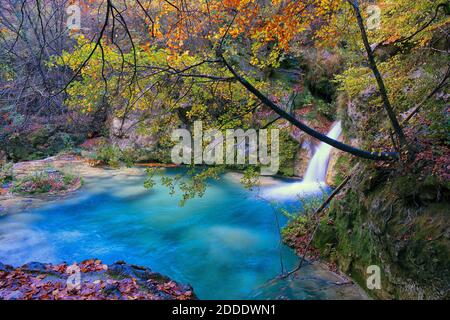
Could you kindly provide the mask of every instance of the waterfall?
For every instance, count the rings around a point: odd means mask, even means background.
[[[295,183],[290,183],[280,187],[271,188],[264,192],[264,196],[274,199],[292,198],[298,196],[306,195],[310,194],[321,193],[323,188],[327,186],[325,182],[329,160],[332,147],[324,142],[321,142],[310,161],[307,168],[303,181]],[[333,125],[327,136],[336,140],[340,135],[342,130],[340,120]]]
[[[306,172],[303,181],[306,182],[325,182],[328,166],[329,158],[332,146],[329,145],[323,142],[321,142],[319,146],[314,155],[310,161]],[[327,136],[335,140],[340,136],[342,130],[341,125],[341,121],[335,123],[330,131]]]

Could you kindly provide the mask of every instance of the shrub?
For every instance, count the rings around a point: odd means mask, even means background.
[[[94,166],[99,165],[107,165],[113,168],[119,168],[123,164],[128,167],[131,167],[137,160],[141,156],[142,152],[139,150],[135,150],[131,148],[127,148],[122,150],[116,145],[112,145],[104,143],[93,151],[86,154],[86,156]]]
[[[13,193],[26,194],[38,194],[59,192],[68,190],[72,187],[78,184],[82,183],[81,178],[75,175],[67,173],[63,173],[58,171],[42,171],[38,172],[35,172],[13,182],[12,191]]]
[[[121,151],[119,147],[107,144],[102,144],[97,148],[93,151],[86,154],[86,156],[90,161],[94,165],[108,165],[114,168],[120,167]]]
[[[316,104],[316,109],[318,113],[326,117],[327,119],[332,120],[334,119],[336,113],[336,109],[334,104],[330,103],[327,103],[326,101],[318,99],[315,100]]]
[[[114,145],[102,145],[97,151],[97,160],[99,160],[111,166],[112,167],[119,167],[120,163],[121,151],[119,147]]]
[[[13,180],[13,164],[11,163],[5,163],[0,165],[0,185],[10,182]]]
[[[127,167],[129,167],[133,166],[135,162],[136,162],[140,155],[140,154],[139,150],[136,150],[132,148],[127,148],[121,151],[121,153],[120,158]]]

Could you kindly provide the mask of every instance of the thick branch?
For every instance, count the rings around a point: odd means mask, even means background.
[[[398,159],[398,154],[394,152],[382,152],[380,153],[370,152],[355,148],[336,140],[332,139],[325,135],[309,127],[301,122],[292,115],[288,113],[278,106],[263,94],[235,71],[233,67],[222,57],[223,61],[228,69],[241,84],[264,104],[278,114],[278,115],[287,120],[295,126],[309,135],[338,149],[364,159],[375,160],[394,160]]]
[[[415,32],[409,36],[402,39],[398,42],[404,43],[402,42],[406,42],[410,40],[418,34],[423,31],[430,26],[433,22],[438,17],[440,8],[443,8],[444,12],[444,13],[448,15],[447,11],[448,9],[449,3],[441,3],[436,7],[435,12],[432,18],[420,28]]]

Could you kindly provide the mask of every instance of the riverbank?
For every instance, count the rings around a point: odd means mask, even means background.
[[[168,278],[145,267],[131,265],[124,262],[118,262],[108,265],[104,264],[99,260],[92,259],[70,265],[64,263],[56,265],[32,262],[17,268],[0,263],[0,300],[187,300],[196,299],[192,287],[180,284]]]

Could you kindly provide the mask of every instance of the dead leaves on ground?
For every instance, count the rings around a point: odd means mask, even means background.
[[[133,277],[114,277],[107,273],[108,267],[99,260],[91,259],[77,264],[69,265],[64,263],[56,265],[46,264],[39,264],[39,268],[32,268],[27,265],[17,268],[6,266],[0,270],[0,299],[41,300],[151,300],[172,299],[183,300],[195,298],[192,290],[173,281],[162,282],[157,279],[137,279]],[[73,286],[67,280],[73,275],[79,270],[80,284]]]

